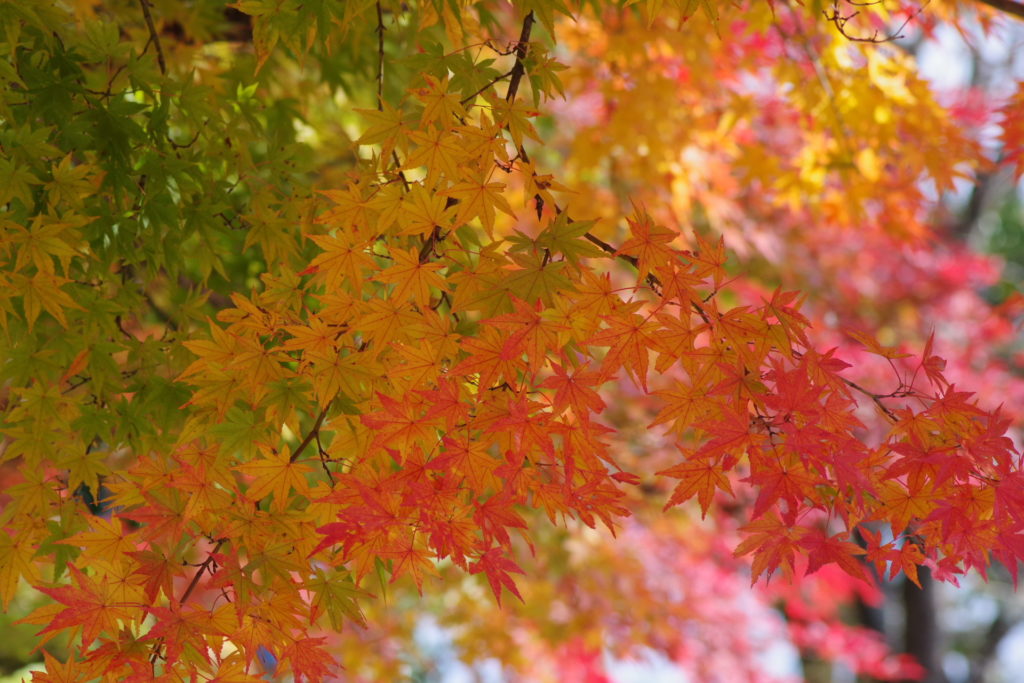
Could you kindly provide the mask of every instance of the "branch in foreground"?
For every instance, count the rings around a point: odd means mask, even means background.
[[[290,462],[294,463],[302,453],[308,446],[311,441],[317,436],[330,408],[331,402],[327,402],[329,403],[322,409],[310,431],[292,454],[290,458]]]
[[[516,97],[520,82],[525,72],[525,60],[528,50],[528,44],[534,21],[534,14],[531,10],[524,18],[520,36],[515,49],[516,59],[511,74],[508,90],[506,94],[506,100],[512,102]]]
[[[150,0],[139,0],[150,36],[149,42],[154,44],[160,70],[163,75],[167,75],[167,68],[165,58],[160,41],[150,9]]]
[[[1015,17],[1020,20],[1024,20],[1024,3],[1016,2],[1013,0],[976,0],[995,9]]]

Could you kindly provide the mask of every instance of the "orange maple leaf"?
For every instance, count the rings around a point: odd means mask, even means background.
[[[108,583],[104,578],[98,582],[88,577],[70,562],[68,567],[75,585],[63,586],[54,588],[38,587],[36,589],[67,607],[56,614],[51,621],[38,635],[57,632],[66,629],[74,629],[81,628],[83,647],[87,647],[95,641],[101,632],[117,634],[121,624],[132,621],[132,612],[127,604],[114,600]]]
[[[635,257],[639,272],[637,281],[644,282],[654,267],[673,261],[677,252],[668,245],[679,235],[676,231],[656,224],[646,211],[638,210],[633,216],[627,218],[631,237],[621,245],[616,253]]]
[[[273,494],[273,508],[278,511],[283,511],[287,504],[291,490],[308,497],[309,485],[304,474],[312,471],[312,467],[300,462],[291,462],[290,449],[286,446],[280,450],[259,445],[262,456],[249,462],[236,466],[235,470],[253,477],[246,492],[247,497],[255,502]]]

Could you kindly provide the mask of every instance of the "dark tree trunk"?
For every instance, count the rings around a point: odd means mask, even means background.
[[[909,580],[905,580],[902,588],[905,618],[904,635],[904,650],[915,658],[927,671],[923,683],[947,683],[941,664],[941,655],[940,638],[935,601],[935,584],[928,567],[919,567],[918,572],[921,588],[919,588]]]

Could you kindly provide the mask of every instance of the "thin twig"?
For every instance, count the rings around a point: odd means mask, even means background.
[[[216,561],[214,557],[227,540],[226,538],[221,538],[216,543],[214,547],[208,554],[207,558],[198,566],[197,570],[178,602],[179,610],[188,600],[197,587],[203,574],[208,572],[212,574],[212,567]],[[151,649],[150,662],[152,666],[155,666],[156,661],[160,656],[160,652],[163,646],[164,639],[161,636],[153,645]]]
[[[510,71],[495,77],[489,82],[470,95],[460,100],[460,104],[464,105],[467,104],[483,92],[513,74],[513,70]]]
[[[403,185],[404,189],[407,194],[410,190],[410,184],[403,171],[402,170],[402,165],[396,151],[392,150],[392,159],[396,167],[397,173]]]
[[[860,37],[849,34],[845,28],[847,23],[859,14],[859,10],[847,15],[840,14],[838,0],[834,0],[831,13],[827,10],[822,10],[822,14],[828,21],[832,22],[843,37],[853,42],[873,43],[877,44],[891,42],[903,37],[902,30],[924,10],[930,0],[926,0],[917,10],[907,16],[896,30],[881,38],[877,29],[868,37]],[[855,0],[845,0],[853,6],[864,7],[880,4],[882,0],[870,0],[862,3]]]
[[[326,405],[318,416],[316,421],[310,431],[292,454],[289,461],[293,464],[318,434],[321,427],[325,419],[330,406],[330,402]]]
[[[513,103],[517,95],[520,83],[525,72],[525,60],[528,53],[530,35],[534,21],[534,15],[531,10],[524,18],[520,36],[515,49],[516,59],[512,69],[508,89],[506,95],[506,102]],[[542,219],[544,204],[544,198],[538,193],[534,195],[536,211],[538,220]],[[530,157],[521,143],[516,150],[524,163],[530,164]]]
[[[335,481],[332,473],[328,467],[328,461],[327,454],[321,443],[319,432],[317,432],[315,439],[317,444],[318,452],[322,467],[330,483],[332,489],[335,485]]]
[[[154,44],[157,55],[158,65],[162,74],[166,76],[167,70],[166,63],[159,37],[150,9],[150,0],[139,0],[150,35],[150,42]]]
[[[189,598],[196,588],[203,573],[208,572],[212,573],[211,567],[215,562],[214,556],[227,540],[223,538],[218,540],[216,544],[204,562],[200,564],[197,571],[179,600],[179,607],[181,607]]]
[[[847,385],[871,399],[888,418],[891,422],[896,423],[898,419],[894,412],[888,407],[881,402],[882,395],[876,394],[866,389],[855,382],[846,378],[838,377]]]

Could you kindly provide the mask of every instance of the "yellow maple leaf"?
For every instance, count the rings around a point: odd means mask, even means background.
[[[16,275],[12,276],[12,283],[17,291],[22,295],[26,321],[31,331],[40,313],[44,309],[54,317],[63,327],[67,327],[67,321],[64,314],[65,309],[85,310],[60,288],[72,280],[44,272],[38,272],[31,277]]]
[[[126,533],[120,518],[114,517],[107,519],[86,514],[90,528],[67,539],[56,541],[62,544],[83,548],[82,558],[94,561],[123,561],[128,552],[135,550],[136,544],[133,538],[136,534],[132,533]]]
[[[36,535],[26,530],[18,530],[13,535],[8,533],[0,534],[0,599],[5,612],[16,592],[19,580],[23,575],[30,583],[37,583],[40,579],[37,567],[32,560],[40,540]]]
[[[258,501],[273,493],[273,508],[278,511],[283,511],[285,507],[292,489],[304,496],[308,494],[309,485],[305,477],[313,468],[301,462],[292,462],[288,446],[280,450],[260,445],[261,457],[235,467],[235,470],[253,478],[246,492],[247,497],[254,501]]]
[[[390,251],[395,264],[382,271],[377,277],[377,281],[395,284],[391,297],[397,301],[405,301],[410,299],[420,307],[425,307],[431,302],[431,288],[448,292],[449,288],[437,271],[444,267],[443,264],[431,262],[421,262],[417,250],[413,249],[406,250],[395,248]]]
[[[403,226],[401,234],[425,235],[431,233],[435,227],[446,228],[454,212],[452,208],[447,207],[445,198],[438,194],[432,194],[420,184],[413,186],[409,193],[405,209],[400,216],[399,221]]]
[[[423,74],[427,86],[414,89],[411,93],[423,104],[424,109],[421,115],[421,128],[436,121],[445,128],[455,124],[456,119],[464,119],[466,113],[457,96],[448,92],[448,78],[439,79],[427,74]]]
[[[381,148],[381,159],[389,160],[393,152],[396,148],[403,152],[406,148],[408,131],[402,111],[391,106],[386,102],[381,102],[381,110],[369,109],[355,109],[362,116],[370,123],[369,127],[355,142],[360,145],[368,145],[379,144]]]
[[[463,224],[475,217],[479,217],[489,237],[493,237],[494,222],[496,217],[495,208],[499,209],[510,216],[515,217],[510,205],[502,193],[506,184],[495,182],[489,182],[484,178],[468,181],[462,181],[447,189],[444,194],[459,200],[458,211],[456,219],[456,224]]]
[[[410,134],[410,138],[417,146],[407,159],[404,168],[413,169],[423,165],[427,170],[427,184],[436,185],[442,172],[450,180],[457,179],[460,175],[459,169],[465,155],[459,144],[459,138],[441,129],[431,126],[427,131],[415,131]]]
[[[339,232],[337,236],[323,235],[308,235],[324,251],[312,260],[310,268],[318,270],[326,280],[328,291],[343,290],[359,291],[365,278],[365,274],[377,267],[375,262],[366,252],[368,242],[346,232]]]

